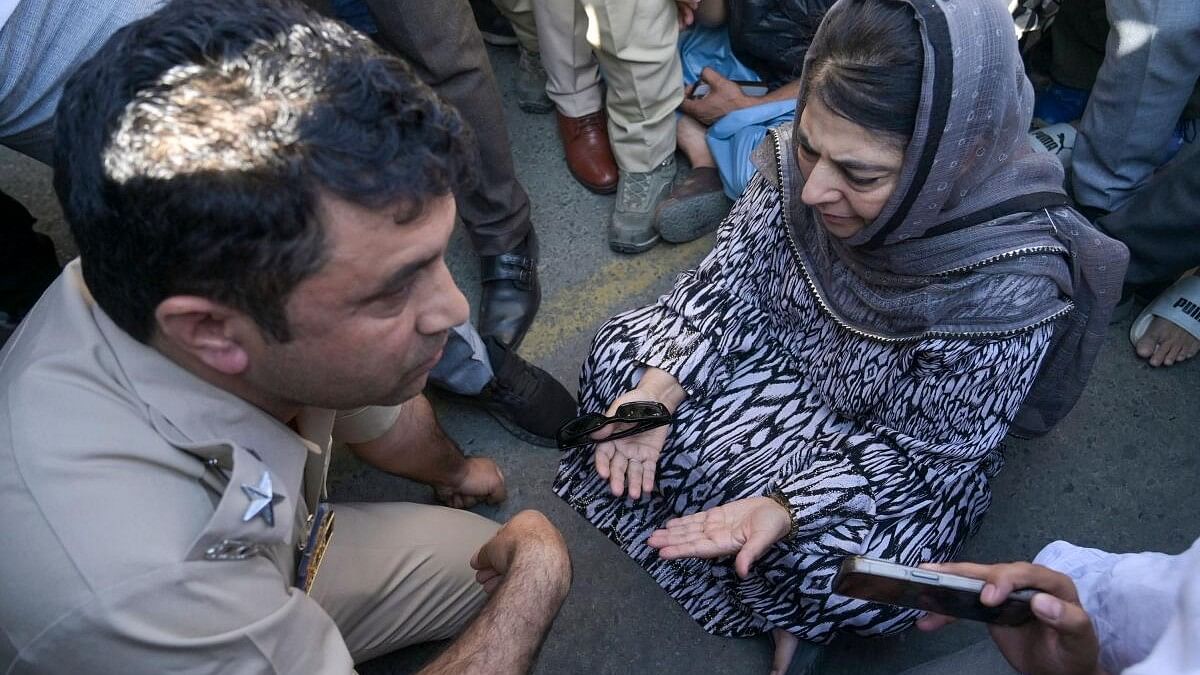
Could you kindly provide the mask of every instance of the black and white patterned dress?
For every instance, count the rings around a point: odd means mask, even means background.
[[[554,490],[637,562],[711,634],[748,637],[780,626],[807,640],[826,641],[839,631],[881,635],[906,628],[918,613],[831,595],[831,581],[845,555],[861,554],[910,564],[950,559],[978,525],[991,500],[987,478],[999,469],[1001,440],[1034,379],[1054,329],[1045,325],[999,341],[928,339],[916,342],[888,343],[854,334],[825,314],[799,272],[781,215],[779,190],[757,174],[720,229],[715,247],[698,268],[681,274],[673,290],[655,305],[617,315],[600,329],[581,374],[580,404],[584,411],[604,411],[616,397],[634,387],[645,365],[672,373],[688,391],[659,460],[655,495],[639,502],[614,498],[593,468],[590,445],[564,454]],[[743,581],[734,573],[732,559],[664,561],[644,541],[667,520],[773,490],[782,490],[804,525],[796,538],[774,545]]]

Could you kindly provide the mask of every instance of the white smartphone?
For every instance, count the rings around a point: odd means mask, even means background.
[[[977,579],[901,565],[895,563],[858,556],[845,559],[834,582],[834,592],[840,595],[962,618],[1004,625],[1019,625],[1033,619],[1029,604],[1036,590],[1026,589],[1014,591],[1000,606],[990,607],[980,603],[979,596],[985,582]]]

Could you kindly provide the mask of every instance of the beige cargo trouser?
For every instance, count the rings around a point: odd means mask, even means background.
[[[526,49],[539,53],[547,75],[547,93],[563,115],[577,117],[599,111],[604,98],[600,75],[601,70],[607,85],[607,109],[610,139],[617,163],[623,171],[646,172],[655,168],[675,151],[675,111],[683,97],[682,71],[677,47],[678,37],[677,9],[674,0],[496,0],[496,4],[512,22],[518,39]]]
[[[418,643],[449,638],[459,633],[483,606],[486,597],[468,561],[501,525],[470,512],[422,504],[389,502],[380,503],[339,503],[334,505],[335,520],[332,537],[310,594],[332,618],[340,631],[356,664],[402,647]]]

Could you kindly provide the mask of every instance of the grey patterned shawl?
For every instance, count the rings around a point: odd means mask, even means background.
[[[1119,296],[1128,254],[1124,246],[1097,231],[1071,207],[1063,189],[1063,170],[1055,157],[1031,152],[1025,138],[1032,114],[1033,92],[1020,58],[1011,18],[1001,0],[901,0],[913,7],[923,36],[925,64],[917,123],[905,153],[900,181],[879,216],[857,235],[844,241],[828,235],[815,212],[799,200],[803,179],[795,165],[790,130],[776,128],[755,154],[755,161],[784,192],[786,213],[798,256],[822,306],[847,328],[884,341],[906,341],[938,336],[983,339],[1013,335],[1053,321],[1056,333],[1032,390],[1013,424],[1013,433],[1028,436],[1043,434],[1069,412],[1079,397],[1102,344],[1109,318]],[[829,12],[847,11],[848,0],[841,0]]]

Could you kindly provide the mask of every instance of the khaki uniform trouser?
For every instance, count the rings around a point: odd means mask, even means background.
[[[501,525],[471,512],[411,503],[339,503],[334,506],[335,519],[333,535],[310,594],[335,621],[356,663],[417,643],[449,638],[459,633],[487,600],[468,561]]]
[[[675,152],[675,111],[683,97],[682,71],[677,47],[678,37],[677,8],[672,0],[496,0],[496,4],[512,22],[519,41],[528,50],[539,54],[547,75],[547,94],[565,116],[577,117],[599,111],[604,100],[600,76],[602,70],[607,87],[607,111],[610,140],[618,166],[626,172],[648,172]]]

